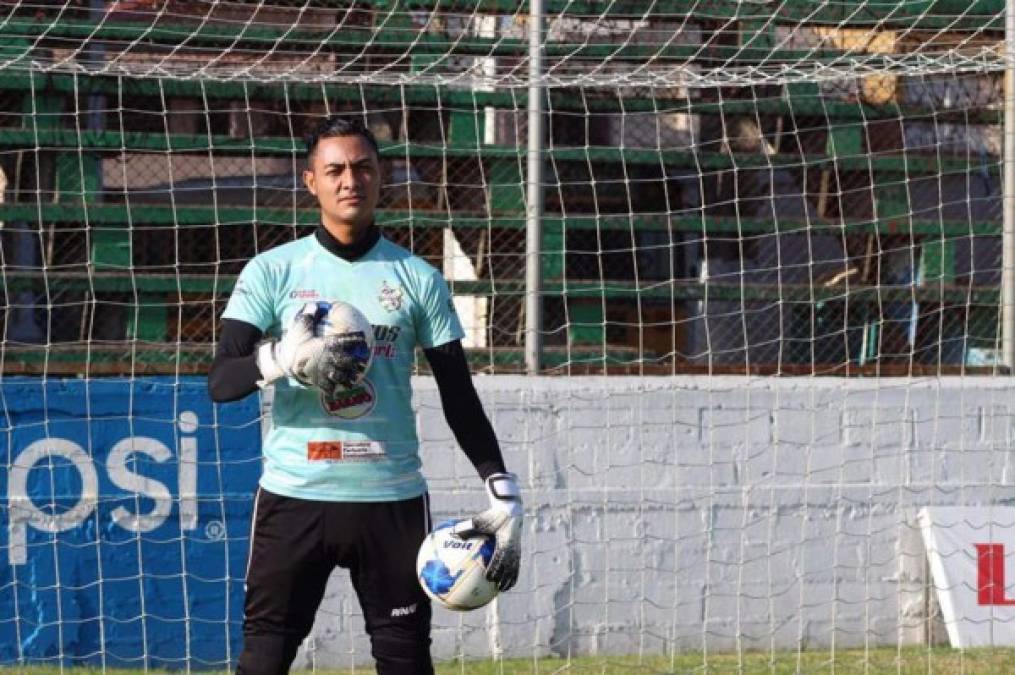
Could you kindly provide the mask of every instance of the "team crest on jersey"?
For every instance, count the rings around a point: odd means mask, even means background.
[[[323,409],[330,415],[349,420],[360,418],[369,414],[376,405],[376,396],[374,388],[368,379],[364,379],[359,385],[351,389],[339,392],[330,398],[322,393],[320,398]]]
[[[386,281],[382,283],[382,288],[378,298],[379,302],[383,308],[390,312],[398,311],[401,307],[403,303],[403,291],[401,287],[392,287]]]

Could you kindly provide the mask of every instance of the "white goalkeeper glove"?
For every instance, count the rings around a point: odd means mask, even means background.
[[[454,528],[454,532],[464,538],[478,533],[495,537],[495,548],[487,572],[487,578],[498,584],[499,591],[506,591],[515,585],[519,571],[521,548],[522,522],[524,513],[516,476],[509,473],[498,473],[490,476],[484,481],[491,507],[470,519],[458,523]]]
[[[369,348],[365,341],[347,336],[315,337],[315,327],[327,310],[314,301],[303,306],[293,318],[290,328],[280,339],[264,342],[257,349],[256,362],[263,378],[257,384],[263,387],[284,376],[292,377],[303,385],[315,387],[332,397],[338,389],[353,387],[363,376],[363,359],[353,355]],[[351,344],[358,340],[364,344]]]

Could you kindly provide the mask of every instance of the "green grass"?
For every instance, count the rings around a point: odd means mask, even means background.
[[[885,648],[870,650],[837,650],[833,656],[829,651],[787,652],[754,652],[703,656],[699,653],[680,654],[674,657],[584,657],[569,659],[511,659],[498,662],[484,661],[439,663],[436,671],[441,675],[508,675],[566,673],[628,674],[653,673],[681,673],[709,675],[724,673],[787,675],[791,673],[834,673],[838,675],[867,674],[884,674],[913,675],[927,673],[946,675],[1001,675],[1015,672],[1015,649],[983,649],[959,651],[946,648],[907,647],[903,649]],[[96,667],[59,668],[50,666],[0,667],[0,675],[142,675],[142,669],[111,669],[104,671]],[[352,673],[367,675],[374,672],[370,667],[351,670],[317,670],[317,675],[346,675]],[[148,670],[146,675],[175,675],[175,671]]]

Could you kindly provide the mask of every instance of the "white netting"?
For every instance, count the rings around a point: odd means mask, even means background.
[[[5,8],[6,68],[186,79],[444,85],[471,88],[528,87],[528,7],[513,3],[450,3],[448,7],[419,3],[345,3],[336,7],[313,3],[138,0],[106,3],[90,11],[82,4],[11,2]],[[730,2],[690,4],[655,2],[632,5],[614,2],[556,3],[547,13],[544,87],[744,86],[832,80],[889,74],[900,75],[997,71],[1004,65],[1002,4],[982,1],[944,14],[918,3],[810,3],[786,0],[779,2]],[[495,69],[481,67],[490,57],[500,61]],[[106,53],[98,61],[90,53],[98,47]],[[36,53],[39,46],[55,46],[46,54]]]
[[[3,279],[0,480],[0,664],[42,661],[147,667],[225,667],[238,654],[251,490],[258,471],[259,403],[213,406],[203,394],[221,314],[238,272],[252,255],[311,232],[319,216],[301,181],[304,131],[327,114],[343,113],[363,118],[380,141],[385,182],[377,218],[388,236],[444,271],[467,333],[464,341],[479,388],[530,506],[523,580],[490,611],[436,617],[434,652],[441,658],[519,657],[527,667],[654,670],[828,670],[831,666],[975,672],[978,656],[929,650],[961,623],[1010,629],[1006,595],[989,586],[987,609],[941,615],[940,594],[976,583],[928,570],[928,554],[994,565],[955,537],[983,514],[940,509],[1010,503],[1015,404],[1004,357],[1003,280],[1014,273],[1004,254],[1005,13],[1000,0],[783,2],[546,0],[542,74],[530,80],[528,5],[504,0],[311,1],[75,0],[0,3],[0,273]],[[420,378],[419,430],[437,518],[458,515],[482,505],[474,471],[452,442],[431,380]],[[370,661],[358,606],[339,574],[298,664],[323,669]],[[539,255],[526,253],[528,102],[533,85],[544,99],[542,241]],[[542,270],[541,375],[522,379],[526,333],[526,270],[533,264]],[[1003,513],[985,526],[1000,543],[1010,518]]]

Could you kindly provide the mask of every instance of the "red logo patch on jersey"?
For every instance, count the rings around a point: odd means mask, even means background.
[[[308,461],[317,461],[336,462],[340,461],[359,462],[366,462],[383,460],[386,455],[384,443],[377,441],[339,441],[311,441],[307,443]]]
[[[289,295],[290,299],[314,299],[319,297],[319,293],[315,290],[309,289],[304,290],[297,290],[291,291]]]
[[[312,441],[307,443],[308,457],[308,461],[332,461],[343,459],[343,445],[341,441],[328,441],[318,442]]]

